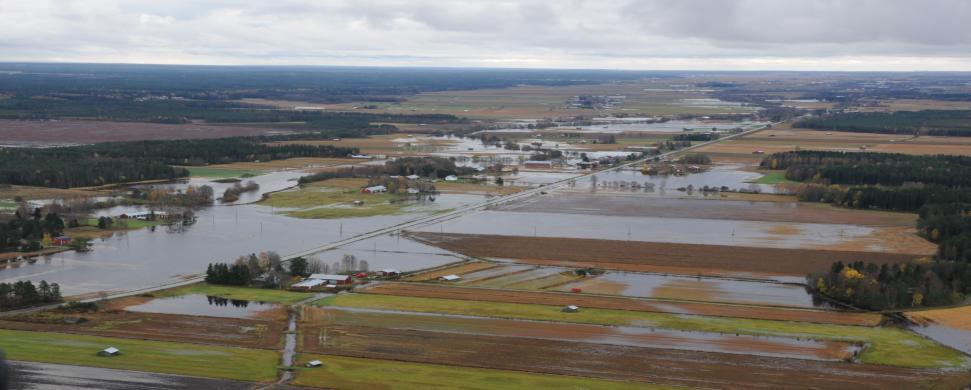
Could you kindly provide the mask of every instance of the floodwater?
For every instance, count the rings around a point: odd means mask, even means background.
[[[153,299],[145,303],[126,307],[125,311],[168,314],[220,317],[225,318],[253,318],[260,313],[284,307],[278,304],[253,301],[229,299],[199,294],[190,294],[188,295]]]
[[[762,122],[716,122],[692,120],[670,120],[672,121],[653,123],[601,123],[589,126],[571,127],[572,131],[599,133],[647,132],[648,133],[670,133],[705,132],[713,130],[727,130],[739,128],[746,130],[757,128],[766,125]]]
[[[197,210],[198,223],[180,229],[172,229],[164,226],[121,233],[105,239],[94,241],[90,253],[66,252],[40,258],[36,263],[0,270],[0,282],[11,282],[28,279],[36,282],[43,280],[59,283],[65,296],[106,291],[115,292],[179,282],[189,275],[201,274],[209,262],[231,262],[241,255],[266,251],[275,251],[282,255],[296,253],[334,241],[412,220],[426,214],[418,213],[346,219],[323,220],[291,218],[270,207],[259,205],[245,205],[228,207],[208,207]],[[368,261],[374,269],[389,267],[405,271],[415,270],[457,261],[449,256],[400,256],[392,254],[371,257],[357,256]],[[441,253],[441,251],[421,244],[408,242],[408,251]],[[115,215],[140,209],[129,207],[118,207],[101,211],[101,215]],[[449,196],[440,196],[436,202],[447,208]]]
[[[700,198],[710,194],[701,193],[702,187],[716,188],[727,187],[732,190],[745,190],[751,192],[776,193],[775,187],[770,185],[751,183],[747,181],[757,180],[763,174],[740,170],[741,165],[730,164],[726,165],[716,165],[707,171],[683,176],[663,175],[645,175],[638,170],[630,169],[610,171],[597,174],[596,179],[588,178],[576,181],[575,185],[571,189],[595,193],[601,191],[624,191],[677,197],[692,196]],[[681,191],[681,187],[686,189],[690,186],[694,188],[693,192]],[[630,183],[639,183],[639,188],[631,188]]]
[[[487,210],[470,215],[415,229],[419,231],[447,233],[576,238],[693,244],[726,245],[783,248],[816,248],[820,246],[843,244],[873,234],[874,228],[854,225],[838,224],[762,222],[685,218],[640,217],[585,215]]]
[[[260,185],[258,190],[241,193],[239,199],[235,202],[229,203],[215,202],[216,205],[232,204],[236,205],[256,202],[262,199],[263,194],[278,191],[298,185],[299,177],[307,175],[307,172],[298,170],[288,170],[286,171],[277,171],[248,178],[241,179],[241,184],[252,181]],[[193,177],[166,183],[141,185],[137,188],[162,188],[176,190],[184,190],[190,185],[196,186],[207,185],[213,188],[216,199],[221,197],[225,190],[235,185],[237,183],[222,183],[214,181],[219,179],[202,177]]]
[[[558,291],[570,291],[574,288],[581,288],[584,292],[638,297],[676,299],[799,307],[814,307],[812,296],[801,286],[777,283],[718,278],[675,276],[627,272],[609,272],[600,276],[584,279],[557,287]]]
[[[844,343],[837,343],[769,336],[753,336],[654,328],[647,325],[643,327],[625,326],[608,326],[490,318],[470,316],[337,307],[326,307],[326,320],[331,323],[354,326],[380,326],[392,329],[424,331],[489,336],[524,338],[639,347],[712,352],[814,360],[840,360],[842,356],[852,354],[857,347]]]
[[[965,353],[971,355],[971,331],[953,328],[931,323],[926,325],[911,325],[909,328],[914,331],[937,342]]]

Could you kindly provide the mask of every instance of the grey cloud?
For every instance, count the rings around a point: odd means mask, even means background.
[[[790,1],[754,0],[624,0],[590,1],[358,0],[275,0],[271,2],[236,0],[171,0],[163,2],[144,0],[40,0],[32,1],[0,0],[0,48],[0,61],[68,61],[254,64],[429,65],[462,66],[498,64],[504,66],[657,68],[669,67],[736,68],[765,67],[800,69],[855,67],[970,70],[971,64],[971,1],[843,0]]]

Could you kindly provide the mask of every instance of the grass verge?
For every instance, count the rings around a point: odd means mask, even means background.
[[[276,351],[128,339],[40,332],[0,330],[0,342],[8,359],[26,361],[144,371],[203,377],[251,381],[275,380],[278,355]],[[110,346],[121,349],[121,355],[113,357],[99,357],[95,353]]]
[[[305,356],[300,363],[319,358],[324,363],[324,367],[312,369],[299,369],[293,384],[304,386],[349,389],[407,389],[452,388],[493,390],[510,389],[603,389],[610,390],[633,389],[655,389],[668,388],[657,385],[566,376],[531,373],[513,371],[403,362],[384,360],[329,356]]]
[[[894,328],[853,326],[797,322],[700,316],[604,309],[586,308],[576,313],[563,313],[558,306],[506,303],[429,298],[405,297],[364,294],[347,294],[328,298],[313,303],[322,306],[337,306],[478,316],[623,326],[649,327],[718,333],[774,336],[869,343],[860,358],[865,363],[918,368],[955,368],[969,366],[969,360],[960,352],[944,346],[906,330]]]
[[[229,286],[215,285],[204,283],[194,284],[161,291],[152,294],[156,297],[171,297],[195,294],[200,294],[225,298],[230,299],[254,301],[287,304],[293,304],[302,300],[312,297],[313,295],[309,293],[303,293],[284,290]]]

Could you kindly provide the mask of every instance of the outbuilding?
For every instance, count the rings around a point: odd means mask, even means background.
[[[343,285],[352,283],[352,276],[348,275],[324,274],[312,274],[307,280],[319,280],[326,284],[333,285]]]
[[[98,356],[102,356],[107,357],[116,356],[120,355],[120,350],[114,347],[109,347],[98,352]]]
[[[381,270],[380,273],[381,276],[389,277],[393,277],[400,276],[400,271],[396,269],[387,268]]]
[[[377,193],[382,193],[387,192],[387,187],[386,187],[382,185],[378,185],[374,186],[368,187],[362,189],[362,193],[370,194]]]
[[[55,237],[51,240],[53,245],[61,246],[70,244],[72,240],[71,237],[67,236],[57,236],[59,237]]]
[[[445,181],[457,181],[458,179],[458,177],[454,175],[449,175],[444,178]]]
[[[562,309],[562,312],[573,313],[577,312],[579,311],[579,307],[574,305],[568,305]]]
[[[453,274],[449,275],[446,275],[439,278],[442,281],[456,281],[461,279],[461,277],[457,275]]]
[[[323,366],[323,363],[319,360],[313,360],[306,363],[305,366],[309,368],[318,368]]]

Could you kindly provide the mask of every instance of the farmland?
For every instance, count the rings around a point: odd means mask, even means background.
[[[386,71],[292,69],[292,74],[250,72],[214,79],[200,92],[198,73],[171,80],[178,85],[195,80],[187,90],[151,81],[137,91],[116,82],[111,111],[91,113],[102,93],[81,87],[70,99],[45,91],[3,100],[9,117],[50,117],[54,120],[3,122],[17,131],[0,143],[33,146],[155,139],[263,136],[166,144],[160,167],[180,175],[135,183],[120,178],[110,185],[66,190],[12,185],[0,187],[0,209],[11,214],[24,198],[41,213],[28,223],[58,228],[49,211],[91,226],[98,218],[153,211],[187,216],[172,223],[137,221],[110,229],[82,226],[56,231],[74,238],[93,238],[89,252],[56,247],[21,253],[20,235],[6,256],[37,255],[0,268],[3,283],[56,281],[65,297],[90,301],[58,308],[46,307],[0,315],[0,341],[10,359],[242,381],[250,387],[297,386],[346,389],[691,388],[958,388],[971,382],[967,307],[931,308],[914,290],[893,297],[901,310],[874,311],[837,297],[858,291],[840,287],[823,291],[814,275],[825,272],[842,276],[918,273],[938,255],[937,242],[914,213],[854,209],[801,201],[800,186],[779,169],[758,164],[771,153],[790,150],[883,151],[911,154],[971,154],[971,138],[864,133],[793,128],[794,120],[840,112],[962,109],[963,100],[860,98],[873,85],[922,85],[919,93],[940,93],[936,75],[917,75],[897,83],[882,83],[882,75],[788,73],[586,74],[482,70],[475,78],[445,69],[344,83],[343,77],[384,76]],[[206,184],[217,197],[236,182],[252,180],[260,186],[239,199],[189,207],[133,201],[136,195],[156,191],[187,192]],[[137,143],[117,152],[109,143],[79,147],[86,159],[114,153],[142,156],[154,145]],[[420,194],[364,193],[363,188],[383,182],[395,193],[411,172],[423,178],[407,182]],[[227,264],[235,274],[197,282],[211,263]],[[123,350],[118,357],[98,357],[96,352],[111,345]],[[718,141],[686,152],[678,150],[714,139]],[[142,95],[175,88],[166,98]],[[39,173],[31,183],[49,185]],[[82,205],[74,197],[97,197]]]
[[[277,354],[272,351],[163,342],[129,339],[71,335],[55,333],[0,330],[0,338],[8,359],[158,372],[176,374],[251,381],[271,380],[275,377]],[[125,353],[125,358],[111,358],[99,357],[94,353],[109,346],[115,346]]]

